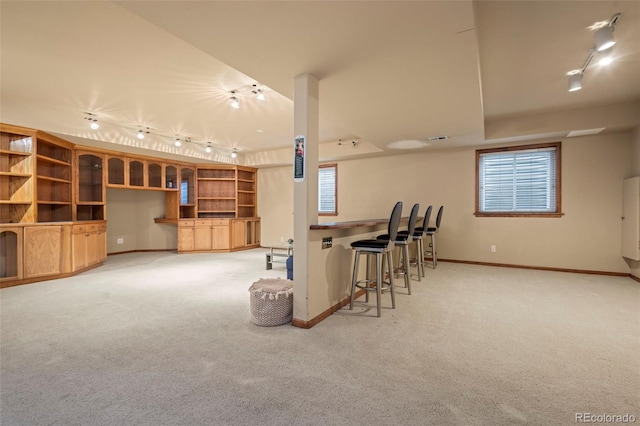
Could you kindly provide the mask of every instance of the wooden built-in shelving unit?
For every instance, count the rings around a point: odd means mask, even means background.
[[[36,156],[37,222],[56,222],[72,220],[72,144],[56,137],[38,132],[36,147]]]
[[[9,223],[17,223],[35,221],[35,211],[33,203],[33,160],[32,155],[35,139],[35,131],[3,125],[0,128],[0,222]]]
[[[100,265],[106,257],[106,230],[107,188],[163,191],[165,195],[165,216],[155,219],[156,223],[178,225],[178,252],[241,250],[260,246],[260,220],[257,216],[257,169],[234,165],[169,162],[161,159],[94,148],[77,146],[63,139],[38,130],[0,123],[0,287],[66,276]]]

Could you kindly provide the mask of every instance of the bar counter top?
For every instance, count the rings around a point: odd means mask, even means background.
[[[319,230],[342,229],[351,229],[361,227],[367,227],[380,225],[387,224],[390,219],[386,218],[384,219],[374,219],[360,220],[340,222],[329,222],[313,225],[310,226],[310,230]]]

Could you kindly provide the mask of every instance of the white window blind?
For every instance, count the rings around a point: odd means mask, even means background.
[[[556,213],[556,191],[557,151],[555,147],[535,149],[484,153],[479,155],[479,212],[546,213]]]
[[[318,207],[319,213],[336,213],[336,169],[335,165],[330,167],[323,167],[319,168],[319,176]]]

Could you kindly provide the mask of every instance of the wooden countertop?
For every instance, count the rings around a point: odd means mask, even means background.
[[[339,222],[328,222],[320,224],[312,225],[310,227],[311,230],[319,230],[342,229],[350,229],[362,227],[368,227],[382,225],[387,224],[389,220],[388,217],[384,219],[372,219],[351,221]]]
[[[70,221],[48,222],[31,222],[9,223],[0,223],[0,227],[6,228],[11,227],[28,227],[41,226],[64,225],[72,225],[89,224],[106,223],[106,220],[82,220],[78,221]]]

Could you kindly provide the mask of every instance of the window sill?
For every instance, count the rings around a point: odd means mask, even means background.
[[[480,212],[476,212],[473,214],[477,217],[533,217],[554,218],[558,218],[562,217],[565,213],[523,213],[525,212],[518,213],[500,212],[492,213]]]

